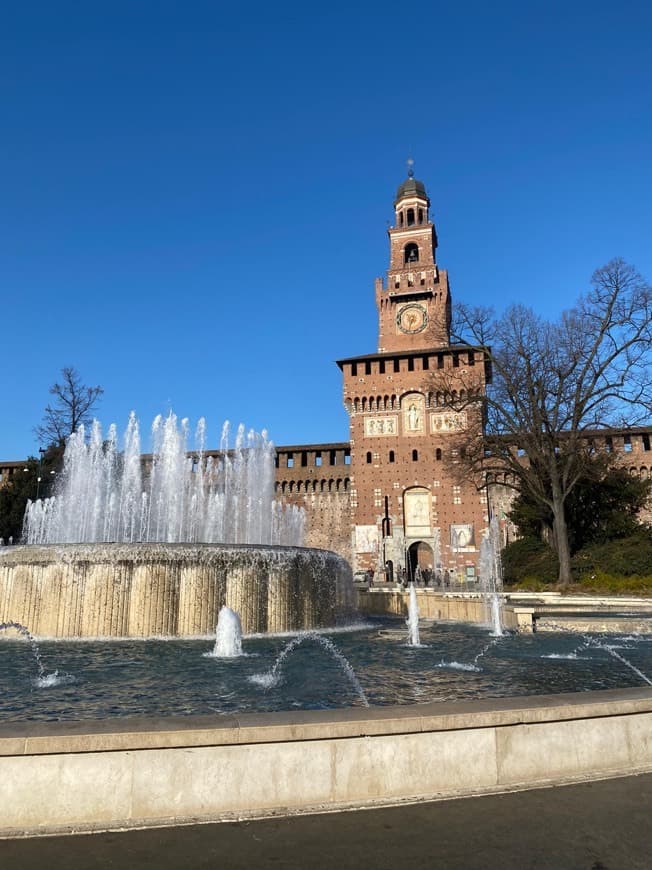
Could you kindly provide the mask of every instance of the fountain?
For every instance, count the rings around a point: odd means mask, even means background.
[[[243,655],[242,646],[242,630],[241,621],[239,615],[230,608],[225,605],[220,609],[216,631],[216,640],[214,649],[211,655],[215,657],[224,658],[235,658]]]
[[[269,690],[278,686],[281,679],[281,669],[284,662],[295,649],[307,641],[312,641],[328,652],[337,663],[355,690],[360,700],[364,706],[370,706],[365,693],[355,673],[348,660],[344,657],[331,640],[314,632],[310,632],[299,636],[288,643],[279,654],[271,669],[267,672],[259,674],[254,674],[249,677],[250,682]]]
[[[27,640],[30,644],[32,654],[38,670],[37,682],[44,680],[46,676],[45,669],[42,660],[38,644],[31,632],[23,625],[14,621],[0,622],[0,632],[12,630]]]
[[[178,421],[176,415],[156,416],[152,426],[152,457],[148,469],[144,469],[138,421],[132,412],[125,432],[123,452],[119,452],[116,426],[111,425],[105,439],[99,421],[94,421],[88,434],[82,425],[68,440],[62,473],[58,477],[55,497],[28,503],[23,536],[28,545],[75,543],[132,543],[144,542],[302,546],[304,527],[303,511],[274,501],[274,447],[265,433],[246,432],[242,424],[238,429],[233,449],[230,445],[230,423],[223,426],[219,459],[205,455],[206,425],[202,418],[197,425],[194,449],[189,448],[189,420]]]
[[[486,537],[482,541],[480,547],[479,564],[480,586],[485,608],[485,622],[491,626],[493,636],[500,637],[504,634],[503,624],[502,573],[500,535],[498,520],[495,516],[491,521]]]
[[[66,678],[56,681],[40,669],[38,686],[25,697],[24,657],[10,655],[10,670],[0,708],[3,717],[56,719],[285,709],[351,704],[350,685],[355,689],[355,703],[389,704],[548,692],[623,685],[604,670],[604,662],[565,662],[568,672],[557,672],[549,639],[503,636],[498,523],[494,520],[481,552],[481,579],[493,640],[472,626],[420,625],[416,587],[411,584],[407,621],[409,646],[420,647],[420,656],[405,656],[404,632],[395,643],[374,627],[342,634],[343,652],[314,628],[332,626],[352,584],[349,566],[335,554],[301,548],[302,514],[273,505],[273,448],[264,435],[246,435],[242,426],[232,449],[225,426],[219,459],[205,456],[203,421],[194,451],[188,450],[188,424],[172,416],[154,421],[154,450],[148,467],[142,463],[137,421],[131,416],[121,453],[113,426],[105,439],[96,423],[87,442],[83,431],[71,438],[54,498],[28,505],[25,530],[29,544],[0,550],[0,618],[26,638],[76,638],[75,642],[58,641],[53,653]],[[347,695],[323,682],[323,650],[346,677]],[[629,671],[630,680],[639,681],[652,666],[652,651],[641,641],[641,660]],[[273,633],[301,632],[281,649]],[[271,660],[268,670],[253,669],[257,655]],[[112,638],[112,644],[79,642],[79,638]],[[214,650],[206,654],[201,645],[214,636]],[[303,653],[296,665],[290,657],[300,645]],[[246,637],[247,655],[242,655],[242,635]],[[93,692],[82,689],[92,680]]]
[[[213,630],[219,609],[224,603],[240,614],[244,632],[286,631],[334,625],[340,609],[350,606],[353,594],[350,566],[337,554],[303,547],[304,511],[274,501],[274,447],[265,434],[247,433],[240,425],[233,448],[229,442],[229,424],[224,424],[219,457],[205,456],[205,421],[199,421],[194,448],[189,450],[189,421],[157,417],[152,425],[152,458],[142,457],[138,421],[131,414],[120,452],[116,427],[111,425],[105,438],[98,422],[92,424],[89,439],[83,427],[69,438],[54,497],[28,504],[23,532],[27,545],[0,550],[0,618],[26,622],[39,637],[112,637],[201,636]]]
[[[408,604],[408,616],[406,623],[408,627],[409,645],[417,647],[420,646],[419,623],[419,611],[415,583],[411,583],[410,588]]]
[[[585,633],[579,632],[579,636],[583,639],[583,648],[596,647],[607,652],[610,656],[623,664],[649,685],[652,685],[652,680],[625,657],[619,654],[613,644],[608,644],[595,637],[589,635]],[[554,623],[547,622],[542,624],[555,631],[562,632],[566,632],[570,634],[574,634],[573,630],[568,627],[561,627]]]

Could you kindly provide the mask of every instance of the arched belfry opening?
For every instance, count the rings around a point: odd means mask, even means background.
[[[404,253],[404,263],[417,263],[419,260],[419,249],[417,243],[409,243],[405,246]]]

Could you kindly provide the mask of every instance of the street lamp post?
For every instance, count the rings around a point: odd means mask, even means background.
[[[40,486],[42,479],[42,470],[43,456],[47,451],[43,448],[39,448],[39,454],[40,454],[38,471],[37,482],[36,495],[36,499],[38,502],[40,491]]]

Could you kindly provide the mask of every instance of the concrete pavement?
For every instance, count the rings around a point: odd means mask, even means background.
[[[387,870],[431,868],[470,870],[648,870],[652,865],[652,827],[649,820],[652,803],[652,773],[637,776],[514,793],[349,812],[108,833],[0,841],[0,867],[15,870],[101,870],[107,868],[173,870],[281,868],[285,870],[368,868]]]

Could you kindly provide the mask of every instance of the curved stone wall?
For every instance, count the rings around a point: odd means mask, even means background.
[[[12,620],[25,625],[36,637],[107,637],[198,636],[214,632],[219,611],[225,604],[240,614],[244,633],[289,631],[334,625],[338,610],[351,607],[353,594],[350,565],[333,552],[302,548],[229,545],[139,544],[75,544],[11,548],[0,552],[0,622]]]
[[[394,707],[320,710],[128,720],[0,724],[0,837],[189,823],[369,806],[503,792],[652,771],[652,691],[647,688]]]

